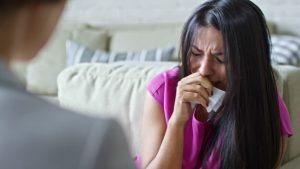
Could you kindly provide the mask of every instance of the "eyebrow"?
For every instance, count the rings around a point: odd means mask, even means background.
[[[204,52],[198,48],[198,47],[194,45],[191,47],[195,49],[199,52]]]
[[[218,56],[223,55],[223,52],[218,52],[214,53],[210,53],[213,55]],[[192,48],[193,48],[199,52],[204,52],[197,47],[198,46],[193,45]]]

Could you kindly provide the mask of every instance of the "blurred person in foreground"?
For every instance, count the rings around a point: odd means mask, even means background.
[[[0,98],[0,168],[7,169],[94,169],[98,168],[113,169],[120,169],[133,168],[133,166],[126,140],[120,126],[114,120],[92,118],[83,116],[63,109],[55,106],[25,91],[24,87],[18,84],[10,70],[8,65],[13,61],[19,60],[28,61],[35,57],[41,48],[45,45],[56,25],[61,15],[67,0],[1,0],[0,3]]]

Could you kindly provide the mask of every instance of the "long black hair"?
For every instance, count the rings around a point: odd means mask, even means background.
[[[191,74],[190,63],[191,48],[196,39],[198,30],[202,27],[212,26],[221,32],[223,38],[224,50],[227,78],[227,88],[222,111],[211,116],[210,121],[213,127],[213,131],[212,138],[207,151],[202,159],[202,164],[205,169],[205,163],[213,148],[215,148],[221,157],[221,169],[273,169],[279,160],[280,152],[280,127],[278,99],[276,83],[270,60],[270,37],[265,18],[262,12],[255,4],[248,0],[212,0],[206,2],[199,6],[185,23],[181,37],[180,49],[181,63],[181,73],[183,77]]]

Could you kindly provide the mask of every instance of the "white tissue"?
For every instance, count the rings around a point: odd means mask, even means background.
[[[217,112],[219,108],[222,104],[225,94],[225,91],[221,90],[217,88],[213,87],[213,95],[209,97],[209,104],[207,108],[207,112],[213,112],[211,111]],[[197,103],[191,102],[191,106],[193,110],[194,108],[195,107]]]
[[[222,104],[225,94],[225,91],[223,91],[219,89],[214,87],[213,90],[213,94],[210,98],[209,96],[209,104],[207,108],[207,112],[211,112],[212,111],[217,112],[219,108]]]

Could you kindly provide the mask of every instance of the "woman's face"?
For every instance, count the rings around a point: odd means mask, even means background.
[[[198,71],[201,75],[206,77],[212,82],[213,86],[226,91],[227,82],[226,69],[224,61],[224,53],[223,40],[221,32],[211,26],[207,26],[205,27],[201,27],[198,31],[197,37],[192,47],[192,50],[190,58],[191,72],[193,73]]]

